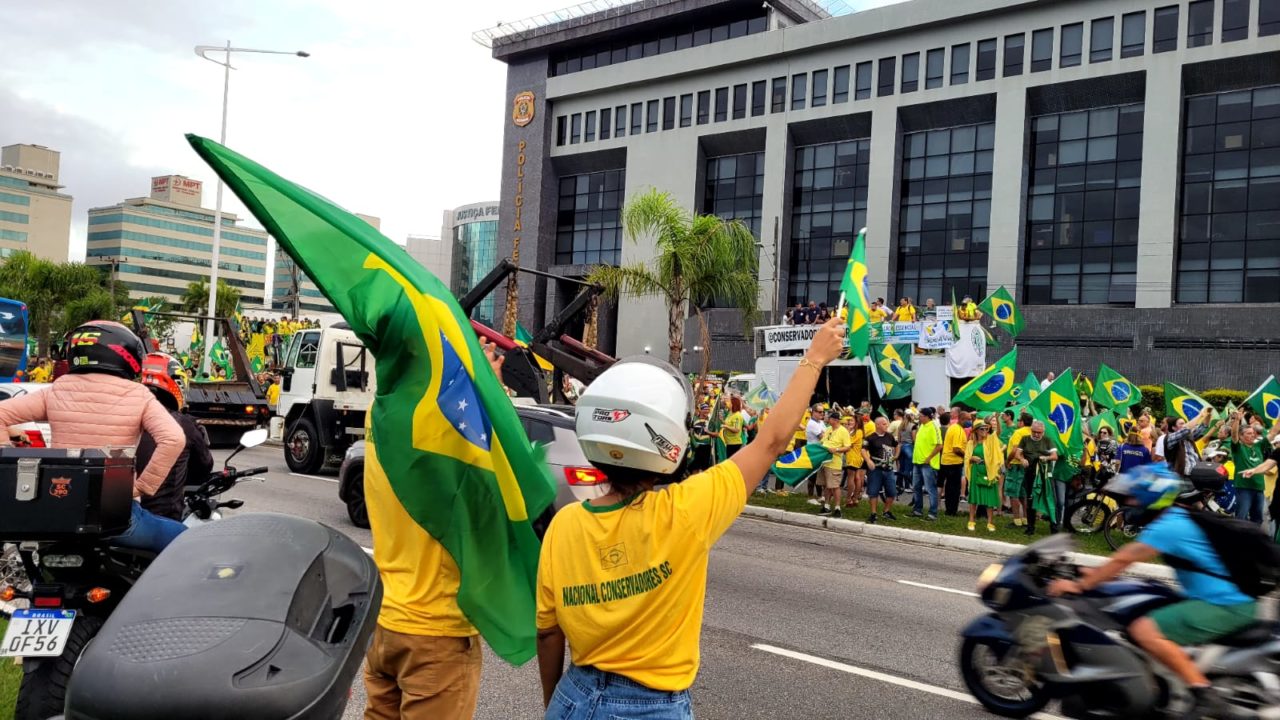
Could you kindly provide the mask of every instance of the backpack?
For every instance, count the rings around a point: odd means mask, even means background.
[[[1280,587],[1280,547],[1255,524],[1241,519],[1201,510],[1189,511],[1188,515],[1202,531],[1227,570],[1227,576],[1211,573],[1180,558],[1166,556],[1166,562],[1173,567],[1201,573],[1231,582],[1247,595],[1257,598],[1268,594]]]

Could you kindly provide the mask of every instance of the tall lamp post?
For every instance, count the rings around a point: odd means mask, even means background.
[[[304,51],[282,51],[233,47],[228,40],[225,46],[198,45],[194,49],[197,56],[224,67],[224,85],[222,103],[219,144],[226,145],[226,135],[230,72],[233,68],[230,63],[231,53],[247,53],[291,55],[306,59],[310,54]],[[214,318],[216,314],[219,263],[222,228],[222,214],[223,182],[220,176],[217,181],[209,288],[208,317],[205,324],[205,338],[210,348],[214,335]],[[201,362],[202,371],[208,372],[210,353],[206,352]],[[208,56],[212,52],[221,53],[221,59]],[[266,262],[271,262],[271,258],[267,257]]]

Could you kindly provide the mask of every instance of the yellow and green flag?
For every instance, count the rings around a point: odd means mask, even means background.
[[[1267,425],[1273,425],[1280,421],[1280,383],[1273,374],[1252,393],[1243,402],[1250,407],[1260,416],[1266,419]]]
[[[188,134],[189,142],[328,298],[376,359],[378,398],[369,411],[369,439],[379,450],[365,470],[384,476],[392,492],[368,502],[399,504],[406,532],[420,528],[441,544],[461,571],[456,602],[498,655],[517,665],[535,656],[535,594],[539,544],[531,524],[554,499],[555,487],[549,469],[526,436],[514,408],[489,363],[468,320],[447,287],[398,246],[362,220],[307,189],[208,139]]]
[[[1016,337],[1024,328],[1024,320],[1015,302],[1013,297],[1005,287],[1001,286],[979,304],[979,308],[985,315],[993,320],[997,326],[1006,330],[1011,336]]]
[[[773,465],[772,472],[780,481],[789,486],[793,486],[806,479],[820,468],[822,464],[831,458],[831,452],[821,444],[811,443],[783,455]]]
[[[515,336],[513,339],[519,346],[527,348],[534,338],[525,327],[517,321]],[[554,370],[554,366],[544,358],[537,354],[533,353],[535,360],[541,369],[545,372],[550,372]]]
[[[1110,410],[1106,410],[1091,417],[1089,421],[1089,428],[1092,435],[1096,436],[1100,429],[1104,427],[1109,428],[1113,437],[1117,437],[1119,433],[1119,422],[1114,413]]]
[[[871,334],[869,292],[867,282],[868,269],[866,264],[865,227],[856,238],[840,287],[847,309],[848,342],[851,356],[857,358],[868,357]]]
[[[909,397],[914,387],[915,380],[911,365],[913,346],[909,344],[870,345],[874,367],[883,385],[883,400],[893,400]]]
[[[1034,373],[1028,373],[1024,381],[1012,390],[1014,405],[1024,406],[1032,401],[1040,392],[1039,380],[1035,377]]]
[[[1012,350],[980,374],[972,379],[959,389],[953,398],[953,403],[962,403],[976,410],[1000,410],[1015,399],[1014,391],[1017,350],[1016,345]]]
[[[1141,401],[1141,393],[1134,384],[1118,372],[1103,363],[1099,367],[1097,378],[1092,395],[1092,399],[1101,406],[1112,409],[1121,408],[1126,408]]]
[[[1082,417],[1071,371],[1067,369],[1031,402],[1028,409],[1032,416],[1044,423],[1046,428],[1046,435],[1052,439],[1064,458],[1079,458],[1083,451]]]
[[[1204,408],[1213,408],[1208,402],[1190,390],[1173,383],[1166,381],[1164,385],[1164,392],[1167,416],[1178,417],[1188,421],[1196,417]]]

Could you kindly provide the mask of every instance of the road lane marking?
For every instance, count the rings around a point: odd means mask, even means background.
[[[971,704],[981,705],[977,699],[966,693],[935,686],[891,675],[838,662],[815,656],[765,644],[751,644],[752,648],[773,654],[844,672],[866,678]],[[1064,718],[1044,713],[1038,713],[1030,717],[1040,720],[1065,720]]]
[[[333,483],[339,483],[339,479],[335,478],[290,472],[289,473],[290,476],[323,481]]]
[[[939,586],[932,585],[904,580],[896,580],[897,583],[920,588],[927,589],[974,598],[981,597],[977,593]]]

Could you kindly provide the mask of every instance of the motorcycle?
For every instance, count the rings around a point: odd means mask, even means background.
[[[1083,720],[1124,717],[1141,718],[1174,718],[1186,716],[1194,706],[1194,697],[1180,679],[1127,638],[1126,629],[1138,617],[1183,599],[1172,587],[1155,581],[1116,580],[1082,595],[1048,598],[1045,588],[1054,578],[1078,578],[1080,569],[1068,560],[1075,541],[1063,533],[1036,542],[1001,564],[991,565],[981,575],[978,586],[981,600],[992,612],[973,620],[963,631],[960,658],[963,679],[970,693],[990,712],[1004,717],[1025,718],[1041,710],[1053,699],[1061,699],[1062,715]],[[1280,622],[1262,621],[1210,645],[1187,649],[1227,702],[1262,719],[1280,718],[1280,678],[1271,659],[1280,653]]]
[[[23,672],[14,720],[40,720],[61,714],[67,684],[78,657],[157,555],[150,551],[112,546],[109,537],[94,536],[84,538],[69,536],[63,539],[18,542],[10,547],[17,551],[8,558],[21,566],[22,572],[10,574],[26,582],[13,582],[0,589],[0,601],[28,600],[33,618],[21,620],[16,612],[0,645],[0,655],[22,657]],[[240,471],[229,465],[230,459],[242,450],[262,444],[267,438],[267,430],[247,431],[223,468],[198,485],[188,487],[184,493],[184,523],[189,527],[221,519],[221,508],[237,508],[243,504],[240,500],[221,501],[219,496],[244,478],[268,472],[266,466]]]
[[[1221,461],[1225,454],[1214,441],[1208,446],[1204,460],[1195,464],[1187,478],[1199,495],[1199,503],[1210,512],[1228,515],[1235,502],[1234,488]],[[1143,528],[1143,514],[1118,502],[1102,522],[1103,536],[1113,550],[1136,538]]]

